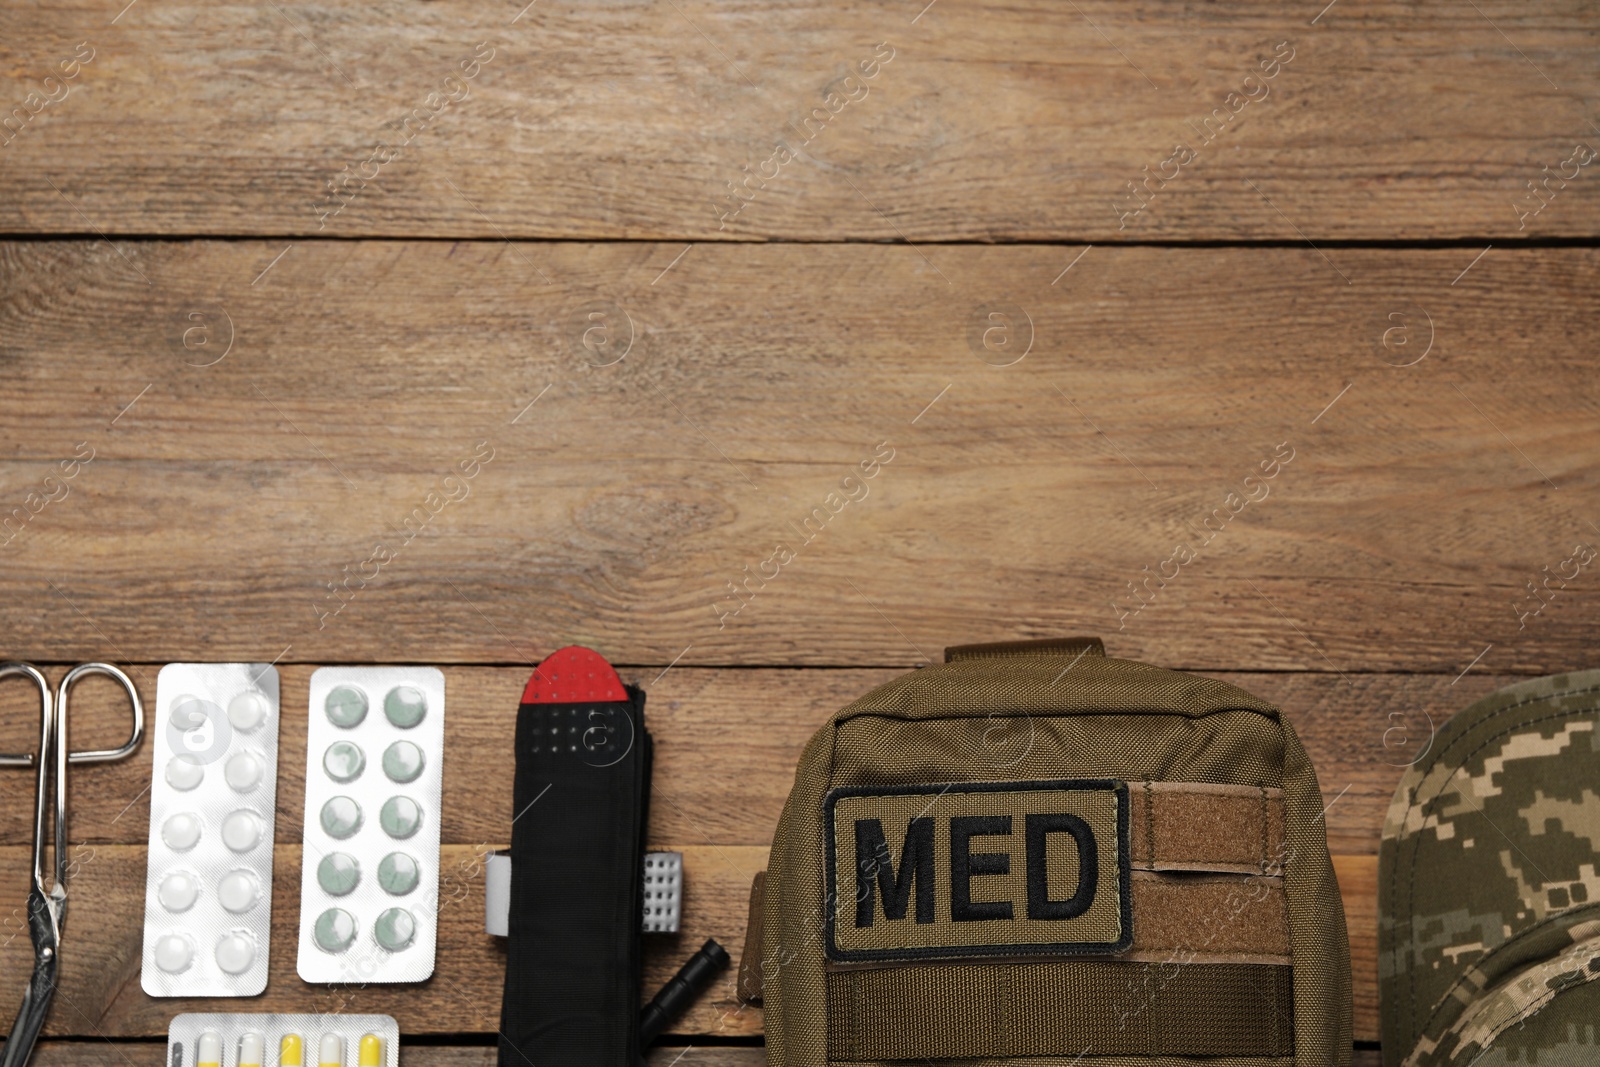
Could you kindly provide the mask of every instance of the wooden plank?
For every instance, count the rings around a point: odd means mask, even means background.
[[[122,0],[90,0],[62,7],[29,5],[6,15],[0,61],[10,71],[0,232],[655,238],[698,241],[732,238],[909,240],[1342,239],[1595,235],[1598,181],[1573,159],[1575,145],[1597,146],[1586,103],[1600,88],[1592,54],[1600,13],[1585,3],[1427,5],[1391,2],[1320,12],[1257,0],[1219,7],[1178,2],[873,6],[818,3],[537,5],[444,2],[421,9],[387,0],[351,6],[299,0],[270,7],[185,2],[123,9]]]
[[[165,1067],[165,1043],[153,1041],[68,1041],[59,1039],[40,1042],[32,1062],[38,1067]],[[645,1059],[653,1067],[766,1067],[765,1049],[760,1047],[689,1047],[671,1045],[653,1047]],[[491,1046],[453,1046],[407,1045],[403,1034],[400,1059],[401,1067],[497,1067],[497,1050]],[[1358,1057],[1357,1067],[1366,1067]]]
[[[40,659],[530,662],[562,642],[587,641],[624,664],[914,665],[950,642],[1093,631],[1129,657],[1199,669],[1549,672],[1589,663],[1600,604],[1586,570],[1534,617],[1529,589],[1598,535],[1580,501],[1600,480],[1590,339],[1600,252],[1572,248],[1492,251],[1474,266],[1468,251],[1100,248],[1062,277],[1072,255],[1055,247],[697,246],[663,276],[682,245],[321,243],[243,243],[19,243],[0,248],[0,483],[15,529],[1,581],[10,653]],[[1033,349],[1012,367],[983,345],[986,306],[1012,304],[1016,345],[1032,321]],[[578,358],[594,300],[611,300],[608,356],[632,333],[627,358],[601,369]]]
[[[664,675],[654,667],[623,670],[629,682],[651,684],[646,716],[656,744],[650,839],[713,846],[769,844],[805,742],[833,711],[902,672],[896,669],[826,670],[674,668]],[[1444,676],[1293,674],[1213,673],[1281,706],[1316,766],[1326,803],[1328,832],[1335,852],[1375,856],[1384,814],[1405,764],[1426,750],[1431,726],[1514,678],[1472,674],[1453,684]],[[515,710],[528,668],[447,668],[448,709],[441,840],[468,847],[505,839],[511,815],[511,744]],[[125,762],[73,769],[69,777],[72,841],[83,847],[143,843],[147,838],[152,747],[148,744]],[[298,843],[303,825],[306,699],[312,666],[282,665],[283,724],[280,730],[277,841]],[[74,698],[74,747],[109,746],[124,736],[126,712],[111,684],[90,680]],[[15,771],[0,776],[0,844],[26,845],[31,835],[30,774]],[[25,686],[0,688],[0,751],[25,750],[36,742]],[[157,664],[130,665],[148,700],[154,700]],[[160,708],[151,707],[152,728],[158,728]]]
[[[493,1032],[497,1025],[504,974],[504,945],[483,933],[481,873],[472,847],[447,846],[442,864],[439,953],[437,972],[426,986],[311,986],[295,975],[295,932],[298,919],[299,846],[279,845],[275,853],[271,971],[267,993],[248,1002],[250,1010],[378,1012],[396,1016],[406,1034]],[[143,848],[108,844],[81,859],[74,873],[67,934],[63,943],[60,994],[47,1031],[53,1035],[126,1037],[163,1035],[173,1013],[228,1008],[216,999],[155,999],[144,994],[139,985],[145,869]],[[716,937],[736,958],[742,947],[750,876],[766,864],[766,849],[748,846],[683,846],[686,888],[683,930],[679,935],[646,938],[645,990],[652,993],[707,936]],[[1335,858],[1350,928],[1355,974],[1355,1034],[1358,1040],[1376,1039],[1376,858],[1339,856]],[[761,1009],[736,1002],[733,969],[674,1027],[679,1033],[725,1037],[760,1034]],[[0,910],[11,916],[0,944],[0,973],[23,974],[31,964],[31,950],[17,920],[24,897],[20,880],[11,879],[0,894]],[[18,846],[0,847],[0,870],[22,871],[26,852]]]
[[[1377,1041],[1379,1037],[1379,987],[1377,957],[1378,912],[1377,903],[1377,856],[1348,857],[1335,855],[1333,864],[1339,881],[1349,936],[1351,954],[1354,1034],[1357,1041]]]
[[[44,1067],[162,1067],[164,1045],[148,1043],[109,1042],[101,1046],[47,1040],[40,1045],[34,1063]],[[647,1058],[652,1067],[766,1067],[765,1049],[757,1047],[689,1047],[669,1046],[653,1048]],[[425,1046],[407,1046],[402,1044],[401,1067],[495,1067],[497,1060],[494,1048]],[[1381,1056],[1376,1049],[1356,1049],[1352,1067],[1379,1067]]]

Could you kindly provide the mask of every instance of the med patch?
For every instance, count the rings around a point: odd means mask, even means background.
[[[849,787],[832,790],[825,799],[826,868],[825,935],[827,957],[838,962],[1030,955],[1113,954],[1132,945],[1128,790],[1125,782],[1101,779],[1067,779],[1046,781],[955,783],[889,787]]]

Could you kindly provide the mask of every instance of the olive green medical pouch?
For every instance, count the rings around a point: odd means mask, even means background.
[[[809,740],[778,827],[764,881],[756,890],[740,984],[744,996],[764,999],[768,1062],[776,1067],[912,1062],[1123,1067],[1204,1063],[1210,1067],[1349,1063],[1352,1049],[1349,948],[1315,774],[1296,736],[1273,706],[1227,683],[1105,657],[1098,639],[950,648],[944,662],[895,679],[839,711]]]

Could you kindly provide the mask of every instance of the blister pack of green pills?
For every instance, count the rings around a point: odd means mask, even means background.
[[[304,981],[322,983],[393,983],[425,981],[434,972],[436,947],[445,680],[439,669],[419,667],[327,667],[314,672],[310,682],[302,891],[297,971]]]

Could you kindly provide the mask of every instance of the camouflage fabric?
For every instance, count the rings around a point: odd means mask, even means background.
[[[1600,670],[1537,679],[1509,687],[1471,705],[1442,726],[1424,756],[1403,776],[1385,820],[1379,872],[1379,970],[1385,1067],[1600,1064],[1600,811]]]

